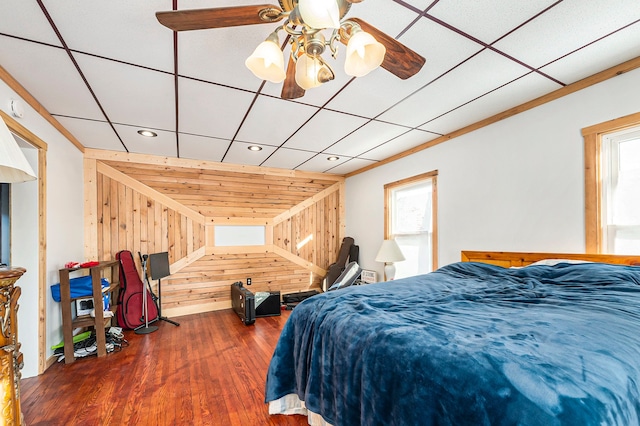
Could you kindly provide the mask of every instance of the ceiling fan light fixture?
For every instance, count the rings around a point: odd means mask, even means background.
[[[321,85],[322,84],[334,79],[335,77],[333,70],[319,57],[314,57],[304,54],[299,57],[296,63],[295,81],[302,89],[307,90]]]
[[[380,43],[371,35],[361,30],[354,30],[348,42],[346,52],[344,69],[346,74],[356,77],[362,77],[380,66],[384,59],[386,52],[385,46]]]
[[[277,34],[274,32],[264,41],[258,45],[252,54],[245,62],[248,69],[258,78],[275,83],[280,83],[285,79],[286,75],[284,68],[284,61],[283,54],[279,47]]]
[[[298,5],[299,13],[304,23],[308,26],[315,29],[325,29],[329,28],[336,29],[340,27],[340,12],[337,0],[299,0]]]

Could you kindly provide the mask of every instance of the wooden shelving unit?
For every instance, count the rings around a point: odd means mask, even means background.
[[[86,268],[65,268],[59,270],[60,278],[60,293],[62,316],[64,344],[65,363],[69,364],[75,361],[73,342],[73,330],[79,328],[93,327],[96,331],[97,356],[106,356],[106,337],[103,329],[111,324],[112,317],[104,317],[102,298],[103,294],[101,280],[103,276],[109,280],[110,285],[106,292],[111,294],[111,311],[115,312],[119,286],[119,262],[115,260],[102,262],[95,266]],[[88,315],[82,315],[72,319],[71,304],[78,298],[70,298],[70,274],[79,272],[78,276],[90,274],[92,283],[92,296],[94,301],[95,317]]]

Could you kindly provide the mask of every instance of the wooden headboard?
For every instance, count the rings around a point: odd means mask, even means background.
[[[601,254],[553,253],[513,252],[468,251],[461,251],[461,260],[464,262],[482,262],[505,267],[520,266],[525,266],[538,261],[546,259],[558,259],[581,260],[606,263],[617,264],[635,265],[640,266],[640,256],[623,255]]]

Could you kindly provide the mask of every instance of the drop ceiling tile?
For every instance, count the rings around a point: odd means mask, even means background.
[[[361,78],[358,78],[328,104],[327,108],[359,114],[371,118],[375,117],[440,75],[458,64],[481,49],[480,45],[438,24],[423,18],[418,22],[402,36],[401,41],[425,58],[426,62],[422,69],[415,75],[406,80],[402,80],[385,70],[380,68]]]
[[[7,34],[57,46],[61,46],[61,44],[36,1],[14,0],[2,0],[0,3],[0,18],[0,33]],[[1,42],[4,43],[4,38]]]
[[[376,161],[361,159],[357,158],[353,158],[340,164],[333,168],[326,170],[327,173],[342,175],[353,172],[376,163]]]
[[[270,25],[253,25],[242,27],[221,28],[192,31],[185,31],[178,33],[178,70],[180,75],[187,76],[234,87],[255,91],[260,87],[263,81],[256,77],[252,73],[245,65],[245,60],[251,55],[253,51],[270,33],[275,28],[275,24]]]
[[[134,2],[127,0],[114,0],[92,3],[90,8],[84,0],[67,0],[63,1],[45,0],[44,4],[69,48],[87,53],[98,54],[102,56],[166,71],[173,71],[173,31],[159,24],[155,16],[155,11],[171,9],[171,2],[166,0],[148,0],[140,2]]]
[[[380,120],[407,125],[412,127],[419,126],[463,104],[529,72],[528,69],[490,50],[485,50],[472,58],[404,101],[379,117]]]
[[[221,162],[223,157],[229,146],[230,140],[206,137],[188,134],[180,133],[179,138],[179,153],[181,158],[186,158],[209,161]]]
[[[536,68],[540,67],[554,60],[610,33],[640,18],[640,2],[636,0],[617,0],[613,8],[610,0],[573,0],[564,1],[537,18],[498,42],[494,46],[506,53]]]
[[[315,155],[317,153],[295,149],[279,148],[263,163],[261,164],[262,166],[288,169],[294,169],[300,164],[305,162]]]
[[[252,93],[183,78],[179,78],[179,94],[181,101],[179,105],[179,127],[180,132],[188,133],[225,139],[232,139],[239,127],[245,114],[249,109],[254,96]]]
[[[240,142],[233,142],[223,160],[224,163],[229,163],[259,166],[277,147],[263,145],[261,151],[250,151],[248,148],[251,144]]]
[[[284,144],[285,147],[292,148],[296,148],[311,151],[320,152],[367,122],[366,119],[336,112],[322,110],[317,114]]]
[[[133,126],[128,126],[115,124],[114,126],[123,141],[129,152],[142,154],[172,157],[177,157],[177,152],[176,137],[174,132],[152,129],[159,136],[155,137],[145,137],[137,133],[140,128]]]
[[[421,126],[421,129],[443,134],[447,134],[524,103],[560,88],[561,86],[536,73],[531,73],[523,77],[449,113]]]
[[[355,157],[396,137],[411,130],[408,128],[377,121],[371,121],[335,144],[325,149],[325,152],[329,152],[337,155]]]
[[[401,34],[401,32],[419,16],[417,12],[398,3],[393,1],[383,0],[367,0],[359,3],[353,3],[351,9],[345,18],[356,17],[365,21],[379,30],[394,38]],[[399,40],[404,43],[403,35]],[[411,49],[416,50],[414,46],[409,46]],[[418,7],[420,11],[424,9],[423,7]]]
[[[490,2],[485,2],[474,0],[440,0],[429,10],[428,14],[486,43],[490,44],[503,35],[514,29],[556,2],[558,0],[530,0],[523,2],[515,2],[511,0],[494,0]]]
[[[423,11],[427,8],[433,3],[433,0],[405,0],[405,4],[406,3],[412,7],[421,10],[419,11]]]
[[[76,69],[71,62],[66,52],[62,49],[5,37],[0,37],[0,64],[15,78],[51,113],[100,120],[105,119]]]
[[[173,79],[171,75],[138,67],[81,54],[73,54],[88,82],[111,122],[123,124],[128,124],[159,129],[172,130],[169,126],[175,123]]]
[[[342,157],[335,161],[329,161],[327,155],[323,154],[318,155],[313,157],[304,163],[298,166],[296,170],[311,172],[324,172],[330,169],[334,168],[343,163],[349,159],[349,157]]]
[[[367,152],[363,153],[360,157],[371,160],[382,160],[420,145],[436,138],[440,136],[439,135],[419,130],[414,130],[403,134]]]
[[[264,143],[279,146],[311,117],[319,109],[310,106],[266,96],[259,96],[246,117],[238,134],[235,140],[256,143]]]
[[[125,148],[114,131],[107,122],[103,121],[89,120],[57,116],[56,118],[84,147],[89,148],[117,151],[125,151]]]
[[[565,83],[570,84],[636,57],[640,56],[640,21],[633,25],[611,35],[550,64],[541,68],[541,71]]]

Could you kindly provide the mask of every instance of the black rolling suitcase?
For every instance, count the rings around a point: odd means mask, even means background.
[[[243,287],[242,282],[237,282],[231,285],[231,290],[232,308],[244,323],[246,325],[252,325],[255,321],[255,301],[254,294],[250,291]]]

